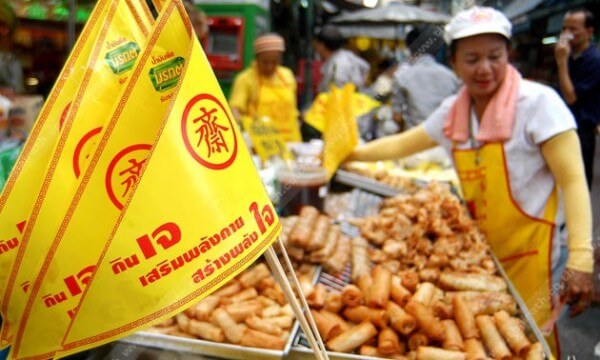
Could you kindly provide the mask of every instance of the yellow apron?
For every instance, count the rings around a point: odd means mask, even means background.
[[[282,85],[277,85],[270,82],[264,82],[259,74],[257,74],[258,80],[258,94],[255,106],[256,111],[254,112],[255,116],[268,116],[285,142],[302,142],[297,118],[298,114],[295,104],[295,93],[292,89],[291,84],[287,84],[277,71],[275,75],[280,78]]]
[[[553,307],[551,293],[552,280],[551,273],[551,253],[555,219],[558,203],[558,195],[556,189],[549,197],[543,217],[537,218],[527,215],[516,202],[511,193],[508,170],[502,143],[489,143],[477,149],[469,150],[453,149],[453,155],[465,201],[472,216],[477,222],[478,227],[487,239],[505,271],[523,299],[537,324],[540,328],[550,318]],[[556,327],[547,340],[556,358],[559,353]]]

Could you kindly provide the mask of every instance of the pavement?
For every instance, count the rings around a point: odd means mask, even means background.
[[[600,352],[600,303],[597,303],[580,315],[570,319],[565,313],[559,320],[558,323],[561,352],[563,360],[596,360],[600,359],[600,355],[594,356],[594,349],[597,345]],[[595,161],[594,178],[591,195],[593,216],[595,247],[596,251],[600,251],[600,135],[597,139]],[[600,281],[596,280],[596,293],[600,295]],[[597,280],[600,275],[600,270],[597,265],[595,276]]]

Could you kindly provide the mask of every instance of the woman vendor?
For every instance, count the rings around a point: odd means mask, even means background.
[[[234,81],[229,103],[235,118],[239,121],[245,116],[255,119],[266,117],[270,120],[281,136],[283,141],[290,142],[300,142],[301,138],[299,129],[297,103],[297,85],[294,75],[290,69],[280,65],[282,55],[285,50],[284,38],[276,34],[265,34],[258,37],[254,43],[255,62],[248,68],[237,75]]]
[[[457,95],[447,98],[424,123],[403,133],[377,140],[357,148],[347,160],[371,161],[400,158],[440,145],[452,156],[461,184],[463,196],[471,213],[540,327],[550,318],[559,287],[562,299],[571,305],[571,315],[577,313],[589,306],[592,293],[592,246],[591,207],[585,179],[574,119],[565,104],[553,89],[524,79],[508,61],[511,24],[503,14],[491,8],[475,7],[457,14],[446,27],[444,37],[450,47],[452,67],[464,85]],[[552,284],[552,272],[560,268],[559,259],[561,250],[558,227],[563,206],[568,230],[568,256],[560,287]],[[560,187],[564,201],[559,202],[558,191]]]

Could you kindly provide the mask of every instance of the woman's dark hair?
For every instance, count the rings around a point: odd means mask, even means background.
[[[346,43],[346,39],[342,35],[338,28],[332,25],[325,25],[315,36],[316,40],[322,43],[330,50],[334,51],[339,49],[343,47]]]

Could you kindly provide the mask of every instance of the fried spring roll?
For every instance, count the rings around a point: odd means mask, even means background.
[[[346,318],[347,319],[355,323],[359,323],[368,320],[379,328],[383,328],[387,325],[388,319],[386,311],[382,309],[376,309],[367,307],[363,305],[351,308],[346,308],[343,313]]]
[[[378,337],[378,346],[377,348],[380,353],[384,355],[389,355],[399,353],[401,349],[400,341],[398,336],[395,331],[390,328],[384,328],[379,332]]]
[[[213,293],[214,296],[223,297],[227,297],[235,294],[241,291],[242,290],[242,286],[239,282],[235,281],[231,281],[226,285]]]
[[[325,260],[326,261],[322,264],[325,270],[333,274],[338,274],[343,272],[347,265],[350,260],[351,246],[350,238],[344,235],[341,235],[338,240],[333,256]]]
[[[284,305],[287,301],[284,293],[279,286],[273,286],[275,287],[270,287],[263,290],[261,294],[262,295],[275,301],[280,305]]]
[[[313,252],[309,255],[309,260],[312,262],[319,263],[323,261],[332,255],[337,245],[338,239],[340,235],[340,230],[338,226],[334,225],[329,228],[329,230],[325,244],[320,250]]]
[[[530,348],[525,359],[528,360],[542,360],[545,358],[543,348],[541,344],[542,343],[536,342]]]
[[[356,349],[377,335],[377,330],[373,324],[367,320],[358,325],[340,334],[327,342],[327,347],[333,351],[342,352],[349,352]]]
[[[189,324],[188,332],[193,335],[205,340],[217,342],[225,342],[225,337],[224,333],[221,328],[212,324],[208,322],[193,320],[191,320]]]
[[[255,287],[257,291],[262,292],[263,290],[277,286],[275,279],[272,277],[267,277],[262,279],[253,287]]]
[[[417,301],[428,307],[432,300],[434,293],[436,289],[435,285],[429,282],[423,282],[418,285],[416,290],[414,294],[411,298],[411,301]]]
[[[341,325],[337,323],[330,321],[327,317],[323,316],[320,312],[311,309],[311,313],[313,317],[323,341],[326,341],[333,338],[343,332]]]
[[[188,332],[190,319],[185,313],[180,313],[175,316],[175,317],[177,324],[180,330],[185,331],[183,332]]]
[[[471,338],[479,339],[480,335],[475,321],[475,317],[471,310],[467,304],[460,295],[453,297],[453,310],[455,319],[458,327],[462,335],[463,339],[473,339]]]
[[[261,316],[264,318],[269,317],[273,317],[281,315],[281,307],[277,304],[275,302],[275,304],[262,309]]]
[[[321,249],[325,246],[327,239],[329,230],[330,222],[330,218],[326,215],[321,214],[318,217],[308,243],[305,250],[312,251],[316,251]]]
[[[498,276],[494,276],[485,274],[461,273],[451,273],[448,272],[440,274],[439,283],[440,287],[447,289],[458,290],[494,291],[505,291],[507,287],[504,279]]]
[[[323,309],[337,313],[338,312],[344,307],[344,305],[342,301],[342,294],[338,293],[329,292],[327,295]]]
[[[366,305],[370,307],[385,308],[389,299],[390,295],[391,283],[391,278],[392,274],[388,269],[382,266],[378,265],[373,268],[371,276],[372,276],[373,282],[371,289],[365,296],[365,301]]]
[[[483,314],[492,315],[497,311],[504,310],[511,315],[515,315],[517,312],[517,305],[515,300],[509,293],[503,292],[460,291],[459,291],[457,292],[446,292],[446,301],[450,301],[453,297],[458,295],[463,297],[463,298],[469,305],[475,315]]]
[[[280,327],[262,319],[256,316],[251,316],[253,317],[246,318],[245,322],[248,326],[250,328],[269,334],[277,336],[282,334],[283,330]]]
[[[443,340],[444,334],[444,329],[441,323],[434,315],[432,309],[427,307],[419,302],[409,301],[405,309],[408,314],[412,315],[416,319],[419,326],[422,330],[430,339],[437,340]]]
[[[412,293],[401,284],[401,279],[397,276],[392,276],[391,283],[391,291],[390,295],[393,301],[395,301],[398,305],[405,306],[411,298]]]
[[[372,285],[372,279],[370,275],[371,274],[365,274],[360,276],[356,282],[356,284],[361,291],[363,295],[363,297],[368,293]]]
[[[221,308],[217,308],[213,313],[210,321],[219,326],[223,331],[228,341],[235,344],[239,344],[244,333],[246,329],[246,326],[241,324],[237,324],[234,319],[230,316],[228,312]]]
[[[352,327],[340,316],[336,313],[331,312],[326,310],[322,310],[321,309],[320,314],[324,317],[330,322],[338,324],[342,330],[342,331],[346,331]]]
[[[290,234],[289,239],[290,244],[304,248],[309,244],[312,231],[319,215],[319,211],[315,208],[311,206],[303,206],[300,211],[299,217]]]
[[[494,318],[496,326],[502,336],[506,341],[511,349],[522,357],[526,356],[531,346],[531,343],[514,319],[505,311],[500,311],[494,314]]]
[[[243,322],[247,318],[253,316],[259,316],[262,314],[263,308],[261,304],[257,301],[253,301],[231,304],[223,307],[236,322]]]
[[[169,327],[174,325],[175,323],[175,319],[174,317],[170,317],[162,322],[155,325],[153,326],[158,328],[165,327]]]
[[[229,297],[223,298],[221,298],[221,304],[226,305],[243,302],[244,301],[258,297],[258,293],[254,287],[252,287],[243,290],[236,294]]]
[[[370,271],[370,261],[367,250],[368,248],[368,241],[361,237],[356,237],[351,239],[352,250],[351,259],[352,263],[351,278],[355,282],[362,275],[368,275]]]
[[[273,300],[261,295],[259,295],[255,300],[259,302],[263,307],[269,307],[275,305],[277,305],[278,306],[276,302]]]
[[[453,306],[452,304],[448,304],[441,300],[436,300],[431,303],[430,306],[432,309],[435,315],[439,317],[441,319],[453,319],[454,317],[454,311]]]
[[[466,354],[466,360],[487,360],[488,358],[485,351],[483,344],[478,339],[472,338],[464,341],[465,350]]]
[[[263,279],[270,276],[270,272],[266,264],[260,263],[252,268],[252,269],[243,273],[239,278],[241,285],[246,288],[249,288],[254,286]]]
[[[218,306],[220,302],[220,297],[213,295],[209,295],[193,306],[187,310],[186,309],[186,314],[192,318],[202,321],[208,321],[213,310]]]
[[[393,302],[388,302],[387,307],[387,311],[389,318],[390,324],[395,330],[404,335],[408,335],[416,328],[417,322],[415,318],[407,313],[399,306]]]
[[[310,307],[319,309],[323,307],[325,303],[327,296],[327,289],[324,284],[318,283],[314,288],[314,290],[305,298],[310,306]]]
[[[342,304],[348,307],[353,307],[361,305],[363,298],[363,294],[361,290],[355,285],[350,284],[345,286],[342,290],[341,296]]]
[[[488,315],[478,315],[476,318],[476,323],[481,334],[485,347],[495,359],[499,359],[506,360],[511,359],[511,351],[510,351],[495,325],[493,318]]]
[[[272,324],[280,327],[284,329],[288,329],[292,326],[294,319],[294,317],[290,315],[280,315],[282,316],[277,316],[273,317],[263,318],[263,320],[267,321]]]
[[[240,343],[243,346],[265,348],[269,349],[282,350],[285,346],[286,340],[279,337],[275,336],[259,331],[251,329],[246,329],[241,338]]]
[[[411,350],[416,350],[420,347],[425,346],[429,344],[429,340],[428,338],[424,333],[420,332],[418,332],[411,334],[408,338],[408,348]]]
[[[179,326],[177,324],[169,326],[153,327],[144,330],[144,331],[152,333],[161,334],[167,334],[165,335],[171,334],[174,332],[180,331]]]
[[[464,345],[462,337],[456,324],[453,320],[443,320],[442,323],[444,327],[445,335],[444,333],[444,338],[442,343],[442,347],[447,350],[462,351],[464,350]]]
[[[425,346],[422,346],[417,349],[417,360],[466,360],[466,353],[458,351],[446,350],[438,348]]]
[[[402,286],[409,290],[413,294],[416,290],[417,284],[419,283],[419,279],[418,274],[413,271],[404,271],[401,275],[401,282]]]
[[[408,251],[407,244],[405,241],[392,240],[388,240],[384,242],[384,243],[382,248],[383,252],[387,254],[390,258],[394,259],[398,259],[404,257]]]

